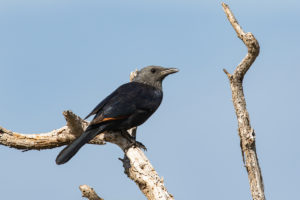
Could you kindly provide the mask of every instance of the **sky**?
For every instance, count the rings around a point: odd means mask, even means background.
[[[139,127],[137,138],[149,149],[145,153],[157,171],[164,179],[166,188],[177,199],[251,199],[246,170],[243,166],[237,131],[237,122],[232,103],[229,83],[222,69],[232,72],[247,52],[246,48],[236,36],[221,7],[221,1],[169,0],[162,1],[130,0],[126,1],[116,0],[104,1],[88,0],[84,1],[50,0],[40,1],[0,0],[0,73],[1,77],[0,126],[21,133],[44,133],[64,126],[63,110],[70,110],[82,117],[86,116],[98,103],[120,85],[129,81],[130,72],[148,65],[157,65],[180,68],[180,72],[166,78],[163,84],[164,98],[160,107],[148,121]],[[298,59],[300,54],[300,2],[295,0],[279,1],[254,0],[248,1],[227,0],[227,3],[246,32],[250,31],[256,36],[261,48],[260,55],[244,78],[244,88],[251,124],[256,133],[258,155],[264,180],[266,199],[299,199],[300,172],[299,125],[299,105],[300,67]],[[78,186],[86,183],[94,188],[101,197],[108,200],[128,199],[137,200],[145,198],[136,185],[123,172],[122,164],[118,159],[124,155],[116,145],[85,145],[70,162],[61,166],[55,165],[55,159],[62,147],[49,150],[23,152],[0,145],[0,187],[1,199],[11,200],[24,199],[36,200],[71,199],[82,199]]]

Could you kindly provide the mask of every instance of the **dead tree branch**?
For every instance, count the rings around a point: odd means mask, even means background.
[[[31,150],[51,149],[71,143],[73,140],[83,133],[84,129],[88,126],[88,122],[81,119],[81,118],[70,111],[64,111],[63,114],[66,120],[67,125],[61,128],[52,131],[47,133],[33,134],[25,134],[13,132],[2,127],[0,127],[0,144],[14,148],[18,149]],[[102,137],[97,136],[94,139],[90,141],[90,144],[106,144]]]
[[[163,179],[159,177],[159,176],[142,150],[135,147],[126,148],[131,145],[127,139],[123,138],[119,132],[103,132],[95,137],[95,138],[88,143],[101,145],[107,142],[113,143],[119,146],[124,152],[124,159],[122,159],[125,174],[137,184],[145,196],[150,200],[174,200],[173,196],[168,192],[164,185]],[[0,145],[2,145],[18,149],[29,150],[51,149],[57,147],[69,144],[79,136],[81,135],[88,125],[88,122],[82,119],[70,111],[64,111],[63,114],[65,117],[67,125],[61,128],[52,131],[48,133],[34,134],[23,134],[10,131],[4,128],[0,127]],[[92,190],[90,190],[86,187],[79,187],[85,196],[91,200],[97,200],[102,198],[97,199],[87,195],[97,194]],[[136,133],[136,128],[129,130],[134,137]],[[131,80],[137,74],[133,71],[130,75]],[[87,190],[87,194],[83,192]]]
[[[97,195],[97,194],[94,190],[94,189],[87,185],[81,185],[80,187],[79,185],[79,189],[80,189],[82,193],[82,197],[84,197],[88,199],[89,200],[105,200],[103,199]]]
[[[265,200],[263,179],[260,168],[256,151],[255,139],[255,135],[254,130],[251,126],[248,112],[246,108],[246,103],[243,90],[243,80],[244,76],[255,60],[259,53],[259,49],[260,49],[258,41],[255,38],[251,32],[245,33],[239,24],[231,11],[226,3],[222,3],[223,9],[226,14],[229,21],[236,32],[238,37],[242,40],[247,47],[248,48],[248,52],[246,56],[236,68],[233,74],[230,74],[225,68],[224,71],[229,79],[232,92],[232,98],[238,122],[238,132],[240,137],[241,143],[241,148],[246,169],[247,169],[250,186],[251,193],[254,200]]]

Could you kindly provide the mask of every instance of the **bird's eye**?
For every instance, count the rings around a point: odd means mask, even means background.
[[[152,73],[155,73],[156,71],[155,67],[154,69],[153,67],[151,70]]]

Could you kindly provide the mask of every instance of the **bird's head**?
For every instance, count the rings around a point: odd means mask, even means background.
[[[147,66],[138,71],[137,71],[136,75],[133,79],[133,81],[143,83],[161,89],[162,87],[162,82],[167,75],[178,72],[179,70],[175,68],[166,68],[159,66]]]

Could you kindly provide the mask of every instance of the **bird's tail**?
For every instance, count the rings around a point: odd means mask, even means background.
[[[62,150],[59,154],[56,159],[56,162],[58,165],[63,164],[67,162],[78,152],[81,147],[92,139],[98,134],[103,131],[105,127],[104,126],[100,126],[100,127],[92,129],[87,129],[83,134],[76,139],[69,145]]]

